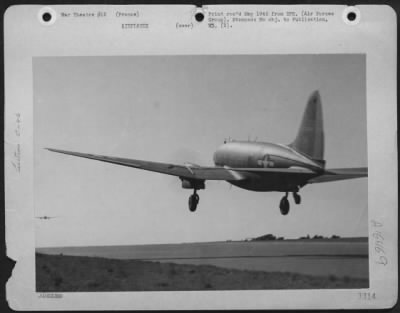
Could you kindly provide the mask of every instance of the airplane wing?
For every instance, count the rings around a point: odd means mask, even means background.
[[[231,170],[220,167],[201,167],[193,165],[179,165],[132,159],[122,158],[76,152],[55,149],[49,148],[45,148],[48,150],[54,152],[66,154],[89,159],[135,168],[156,172],[164,174],[192,179],[203,180],[240,180],[245,179],[245,177]]]
[[[136,168],[189,179],[204,180],[214,180],[237,181],[248,179],[249,174],[267,175],[272,179],[284,176],[287,178],[294,177],[304,180],[314,177],[318,174],[310,170],[301,168],[290,168],[286,169],[268,168],[239,168],[217,167],[203,167],[195,165],[179,165],[132,159],[122,158],[91,154],[48,148],[45,149],[55,152],[105,162],[130,167]]]
[[[368,176],[368,168],[364,167],[362,168],[350,168],[332,169],[328,169],[325,174],[312,178],[307,182],[309,183],[319,183],[350,179],[359,178]]]

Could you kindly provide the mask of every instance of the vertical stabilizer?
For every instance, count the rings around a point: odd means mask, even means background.
[[[289,145],[291,147],[297,151],[306,155],[316,161],[324,165],[324,134],[323,130],[322,107],[319,91],[314,91],[311,95],[308,101],[303,117],[296,139]]]

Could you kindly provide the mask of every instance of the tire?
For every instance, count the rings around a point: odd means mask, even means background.
[[[293,195],[295,204],[300,204],[301,202],[301,196],[297,194],[295,194]]]
[[[280,203],[280,211],[282,215],[287,215],[289,212],[290,207],[289,202],[287,198],[288,197],[284,197],[284,199],[283,197]]]
[[[198,201],[193,195],[189,197],[189,209],[191,212],[195,212],[197,208],[197,205]]]

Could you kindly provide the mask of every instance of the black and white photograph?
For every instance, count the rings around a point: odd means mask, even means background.
[[[35,58],[33,62],[34,101],[35,196],[36,287],[39,292],[101,291],[215,290],[346,288],[368,288],[368,226],[366,112],[365,97],[365,55],[303,55],[187,56],[82,57]]]
[[[8,305],[14,310],[75,310],[318,309],[356,309],[391,308],[397,301],[397,218],[396,23],[396,14],[389,6],[292,5],[171,5],[26,5],[9,8],[4,14],[5,95],[5,209],[7,255],[15,264],[6,286]]]

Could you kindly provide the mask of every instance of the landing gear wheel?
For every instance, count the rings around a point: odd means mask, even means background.
[[[191,212],[195,212],[196,211],[199,200],[199,197],[196,193],[192,195],[189,198],[189,209]]]
[[[301,196],[295,192],[294,191],[293,196],[295,204],[300,204],[301,202]]]
[[[289,212],[290,206],[287,196],[284,196],[281,200],[279,205],[280,211],[282,215],[287,215]]]

